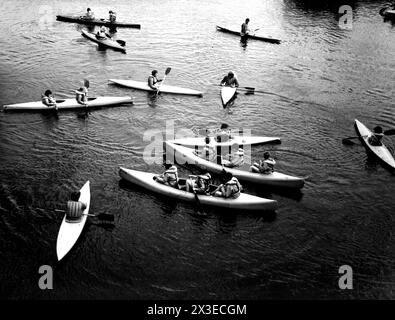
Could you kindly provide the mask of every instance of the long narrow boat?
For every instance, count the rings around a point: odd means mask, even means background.
[[[104,19],[87,19],[83,17],[85,16],[77,16],[61,15],[57,15],[56,18],[59,21],[77,23],[88,25],[103,25],[110,28],[120,27],[129,28],[135,28],[140,29],[141,25],[140,24],[136,24],[119,22],[115,22],[113,23],[108,20]]]
[[[113,79],[109,79],[109,81],[115,84],[126,87],[134,89],[152,92],[156,92],[156,90],[154,90],[148,86],[147,82],[137,81],[131,80]],[[167,85],[161,85],[160,88],[160,92],[163,93],[167,93],[184,95],[197,96],[201,96],[204,94],[200,91],[199,91],[191,89]]]
[[[104,47],[113,49],[114,50],[121,51],[124,53],[126,53],[126,48],[120,44],[118,42],[111,39],[110,38],[100,39],[97,38],[95,33],[92,33],[85,30],[82,30],[81,34],[86,38]]]
[[[394,158],[390,152],[384,144],[380,146],[374,146],[370,144],[368,140],[370,136],[372,136],[373,133],[364,125],[359,121],[355,118],[355,128],[357,133],[360,137],[361,140],[367,149],[392,169],[395,169],[395,162]]]
[[[275,44],[280,44],[281,40],[276,39],[272,38],[265,37],[253,35],[246,35],[245,38],[250,39],[259,40]],[[222,32],[231,34],[241,36],[240,32],[238,31],[232,30],[218,26],[217,25],[217,30]]]
[[[154,192],[160,194],[179,200],[190,202],[195,202],[196,200],[194,193],[189,192],[171,187],[157,182],[154,179],[156,174],[133,170],[120,167],[119,172],[120,177],[132,183]],[[235,199],[231,198],[213,197],[215,196],[199,195],[198,197],[201,204],[216,207],[243,210],[251,210],[255,211],[260,210],[266,210],[273,211],[277,209],[277,200],[262,198],[244,193],[241,193],[239,197]]]
[[[232,136],[229,140],[222,142],[217,142],[214,137],[210,137],[210,144],[213,146],[224,146],[224,147],[236,145],[240,146],[247,145],[257,145],[269,143],[280,143],[281,141],[279,137],[250,136]],[[205,142],[206,137],[193,137],[189,138],[183,138],[177,139],[170,141],[170,142],[188,147],[202,147],[207,144]]]
[[[254,183],[277,187],[296,188],[301,189],[304,185],[304,178],[283,174],[284,173],[275,172],[268,174],[255,173],[245,170],[225,167],[226,171],[231,172],[236,177],[241,180]],[[169,142],[166,142],[166,150],[167,154],[173,154],[177,162],[182,164],[185,163],[197,166],[204,170],[206,170],[213,173],[220,174],[224,168],[222,165],[216,163],[202,158],[196,155],[194,149],[189,148]]]
[[[222,103],[224,108],[234,99],[236,95],[237,89],[236,87],[224,86],[222,86],[220,91],[221,99]]]
[[[77,241],[84,227],[87,217],[89,211],[91,194],[90,196],[90,183],[88,180],[80,190],[80,194],[79,201],[80,201],[86,204],[86,208],[83,213],[80,219],[75,221],[68,221],[66,214],[64,217],[58,234],[56,247],[57,255],[59,261],[69,252]]]
[[[62,99],[56,100],[58,110],[84,109],[88,108],[89,109],[95,108],[116,106],[124,104],[132,104],[134,100],[130,97],[127,96],[123,97],[102,97],[90,98],[86,106],[80,104],[74,99]],[[49,107],[43,104],[42,101],[36,101],[34,102],[30,102],[7,105],[3,105],[3,111],[43,111],[54,110],[54,107]]]

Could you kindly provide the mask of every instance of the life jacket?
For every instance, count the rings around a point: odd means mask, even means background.
[[[116,21],[116,15],[117,14],[113,13],[111,15],[110,13],[109,20],[109,21],[113,23],[114,22]]]
[[[77,219],[81,217],[82,215],[83,210],[85,210],[86,206],[86,205],[79,201],[73,201],[69,200],[67,203],[67,218],[73,219]]]
[[[174,165],[164,172],[165,181],[170,185],[174,187],[177,187],[178,181],[178,176],[177,169]]]
[[[88,91],[84,86],[84,91],[75,91],[76,93],[76,100],[78,100],[78,96],[81,95],[82,97],[81,101],[82,100],[85,101],[89,100],[87,99]]]
[[[373,146],[381,146],[382,144],[379,138],[377,138],[375,134],[372,134],[368,139],[369,144]]]
[[[150,77],[152,80],[153,78],[152,83],[154,86],[157,82],[158,84],[158,81],[156,77],[152,75],[151,74],[148,78],[148,83],[149,85],[149,81]]]
[[[248,25],[245,23],[244,22],[241,26],[241,31],[240,35],[243,36],[245,35],[248,30]]]
[[[231,197],[236,198],[240,196],[241,190],[241,186],[237,178],[233,177],[231,177],[233,178],[224,184],[225,192],[225,198],[229,198]]]
[[[45,96],[43,93],[42,98],[42,103],[46,105],[53,103],[56,103],[56,101],[53,97]]]

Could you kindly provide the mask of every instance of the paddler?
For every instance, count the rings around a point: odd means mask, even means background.
[[[244,37],[248,35],[250,31],[249,28],[248,24],[250,20],[248,19],[250,18],[246,18],[245,22],[241,25],[241,31],[240,33],[241,37]]]
[[[158,89],[157,83],[162,81],[162,80],[157,78],[158,71],[157,70],[153,70],[148,78],[148,85],[151,89],[156,90]]]
[[[110,23],[115,23],[116,21],[116,13],[111,10],[109,12],[109,19]]]
[[[160,175],[154,177],[154,180],[158,182],[178,189],[178,170],[176,166],[169,162],[164,163],[165,168],[165,172]]]
[[[371,136],[368,139],[369,144],[373,146],[380,146],[382,145],[381,140],[382,139],[384,135],[383,130],[381,126],[376,126],[373,130],[373,132]]]
[[[87,12],[86,12],[85,16],[83,16],[84,18],[88,20],[92,20],[95,19],[93,11],[89,8],[87,8]]]
[[[263,160],[259,160],[259,162],[254,162],[254,163],[250,168],[251,171],[256,173],[269,174],[273,173],[274,171],[275,160],[271,157],[269,152],[266,151],[264,154],[264,158]]]
[[[205,144],[202,149],[198,149],[194,151],[194,154],[198,156],[207,160],[207,161],[211,161],[215,159],[216,155],[216,151],[211,142],[211,138],[208,136],[206,136],[205,139]]]
[[[232,168],[232,167],[236,167],[240,166],[244,164],[244,150],[241,148],[239,148],[235,153],[226,155],[225,157],[222,157],[222,161],[221,162],[224,166]]]
[[[220,84],[222,86],[228,86],[235,87],[239,87],[239,83],[237,79],[232,71],[230,71],[223,79]]]
[[[79,104],[86,105],[88,101],[88,90],[86,86],[79,88],[76,92],[75,90],[76,96],[76,100]]]
[[[224,142],[228,141],[232,138],[230,130],[228,124],[224,123],[222,123],[220,128],[220,132],[216,135],[216,141],[219,142]]]
[[[190,175],[186,182],[186,191],[196,193],[202,195],[208,195],[209,193],[209,189],[211,181],[211,176],[208,172],[204,174],[196,176],[194,175]]]
[[[99,39],[104,39],[108,38],[107,35],[107,30],[105,26],[103,25],[102,25],[96,35],[96,38]]]
[[[219,197],[230,198],[237,198],[239,197],[241,193],[242,187],[237,178],[233,176],[231,172],[226,172],[224,175],[224,183],[220,185],[212,192],[211,191],[211,195]]]
[[[55,107],[55,110],[58,110],[57,103],[56,105],[56,100],[53,96],[51,90],[46,90],[44,94],[43,96],[42,94],[42,103],[47,106],[50,107]]]
[[[66,214],[67,220],[79,220],[81,217],[83,212],[86,208],[86,204],[80,201],[79,200],[80,196],[80,192],[73,192],[70,197],[70,199],[67,203],[67,209]]]

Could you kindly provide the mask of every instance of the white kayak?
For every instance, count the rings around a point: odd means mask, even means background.
[[[157,174],[150,173],[128,169],[120,167],[119,172],[120,177],[132,183],[154,192],[179,200],[190,202],[196,202],[194,193],[189,192],[171,187],[157,182],[153,179]],[[201,204],[216,207],[244,210],[268,210],[272,211],[276,210],[278,206],[276,200],[267,199],[243,193],[241,193],[237,199],[217,197],[204,195],[199,195],[198,198]]]
[[[256,145],[270,143],[279,143],[281,142],[279,137],[250,136],[231,136],[231,139],[223,142],[217,142],[215,137],[210,137],[210,144],[213,146],[222,146],[226,147],[236,145],[240,146],[247,145]],[[181,145],[189,147],[202,147],[207,144],[205,142],[206,137],[191,137],[189,138],[184,138],[176,139],[169,142],[173,142],[172,143]]]
[[[221,86],[221,91],[220,91],[222,103],[225,108],[231,100],[235,97],[237,90],[237,88],[236,87],[224,86],[222,88]]]
[[[355,126],[357,133],[361,138],[367,148],[380,159],[386,164],[392,168],[393,169],[395,169],[395,159],[385,145],[383,144],[380,146],[375,146],[371,145],[368,141],[369,137],[373,134],[368,128],[355,118]]]
[[[283,174],[284,173],[275,172],[268,174],[255,173],[245,170],[225,167],[225,169],[239,179],[244,181],[277,187],[296,188],[302,188],[304,185],[304,178]],[[206,170],[213,173],[220,174],[223,169],[222,165],[207,160],[195,155],[194,149],[189,148],[169,142],[166,142],[166,150],[167,154],[174,154],[176,161],[180,164],[188,163],[188,164],[197,166],[204,170]]]
[[[89,98],[87,106],[79,104],[75,99],[56,99],[58,110],[78,109],[95,108],[127,104],[133,103],[133,99],[127,96],[123,97],[103,97]],[[49,107],[43,104],[42,101],[37,101],[35,102],[30,102],[7,105],[2,106],[4,111],[39,111],[54,110],[54,107]]]
[[[202,96],[203,94],[201,91],[169,85],[160,85],[160,92],[163,93],[167,93],[185,95],[198,96]],[[109,81],[122,86],[139,90],[147,91],[152,92],[156,92],[156,90],[154,90],[148,86],[147,82],[137,81],[132,80],[110,79],[109,80]]]
[[[117,42],[109,38],[102,39],[98,39],[96,36],[96,34],[82,30],[82,36],[104,47],[110,48],[116,50],[126,53],[126,48]]]
[[[79,201],[80,201],[86,204],[86,208],[83,212],[83,214],[79,220],[74,221],[70,221],[64,216],[58,235],[56,249],[59,262],[72,248],[77,241],[82,231],[86,221],[88,212],[89,212],[91,194],[90,196],[90,183],[88,180],[80,190],[80,196]]]

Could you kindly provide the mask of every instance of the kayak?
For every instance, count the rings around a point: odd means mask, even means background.
[[[380,159],[387,165],[393,169],[395,169],[395,160],[391,153],[390,152],[383,143],[381,146],[375,146],[371,145],[368,141],[369,137],[373,134],[368,128],[356,119],[355,122],[355,128],[357,133],[368,150],[374,154]]]
[[[127,96],[123,97],[103,97],[89,98],[86,106],[80,104],[74,99],[56,99],[58,110],[83,109],[89,108],[87,109],[119,105],[124,104],[128,104],[133,103],[133,98]],[[43,104],[42,101],[38,101],[34,102],[29,102],[16,104],[6,105],[2,106],[4,111],[41,111],[54,110],[54,107],[49,107]]]
[[[255,173],[245,170],[225,167],[225,169],[239,179],[244,181],[277,187],[294,188],[301,189],[304,185],[304,178],[283,174],[284,173],[275,172],[268,174]],[[188,164],[197,166],[204,170],[214,173],[219,174],[223,171],[223,166],[214,162],[206,160],[194,154],[194,149],[189,148],[169,142],[166,142],[166,150],[167,154],[173,154],[178,163],[181,164],[187,163]]]
[[[246,35],[242,37],[244,38],[258,40],[259,40],[276,44],[280,44],[281,41],[277,39],[259,36],[253,35]],[[236,35],[241,36],[240,32],[217,26],[217,30],[223,32]]]
[[[109,80],[109,81],[118,85],[130,88],[152,92],[156,92],[158,91],[154,90],[148,86],[147,82],[137,81],[132,80],[110,79]],[[161,85],[160,88],[160,92],[163,93],[167,93],[185,95],[197,96],[201,96],[204,94],[201,92],[196,90],[167,85]]]
[[[69,252],[77,241],[82,231],[86,221],[88,212],[89,212],[91,194],[90,196],[90,183],[88,180],[80,190],[80,196],[79,201],[80,201],[86,204],[86,208],[83,213],[80,219],[75,221],[69,221],[65,214],[58,234],[56,248],[58,260],[59,261]]]
[[[121,178],[146,189],[154,192],[163,195],[179,200],[196,203],[196,199],[194,193],[174,188],[157,182],[153,179],[157,174],[128,169],[120,167],[119,174]],[[239,197],[235,199],[233,198],[225,198],[206,195],[199,195],[198,198],[202,205],[225,208],[243,210],[267,210],[272,211],[276,210],[278,206],[276,200],[267,199],[251,195],[242,192]]]
[[[379,11],[380,15],[381,15],[385,18],[390,19],[395,19],[395,10],[388,8],[383,8]]]
[[[220,93],[223,106],[224,106],[224,108],[234,99],[237,91],[237,87],[223,86],[221,89]]]
[[[281,143],[280,138],[276,137],[252,136],[233,136],[227,141],[221,142],[217,142],[214,137],[210,137],[210,144],[213,146],[225,146],[240,145],[238,146],[247,145],[256,145],[270,143]],[[193,137],[189,138],[185,138],[177,139],[170,141],[170,142],[188,147],[202,147],[206,145],[205,140],[206,137]]]
[[[115,22],[113,23],[108,20],[104,19],[91,19],[93,20],[86,19],[82,16],[73,16],[61,15],[57,15],[56,18],[59,21],[77,23],[88,25],[103,25],[107,27],[113,28],[116,27],[135,28],[140,29],[142,25],[138,24],[125,23],[119,22]]]
[[[105,47],[124,52],[125,54],[126,52],[126,48],[117,42],[109,38],[102,39],[98,39],[96,38],[96,34],[83,30],[82,31],[81,35],[92,41],[100,45],[101,46]]]

